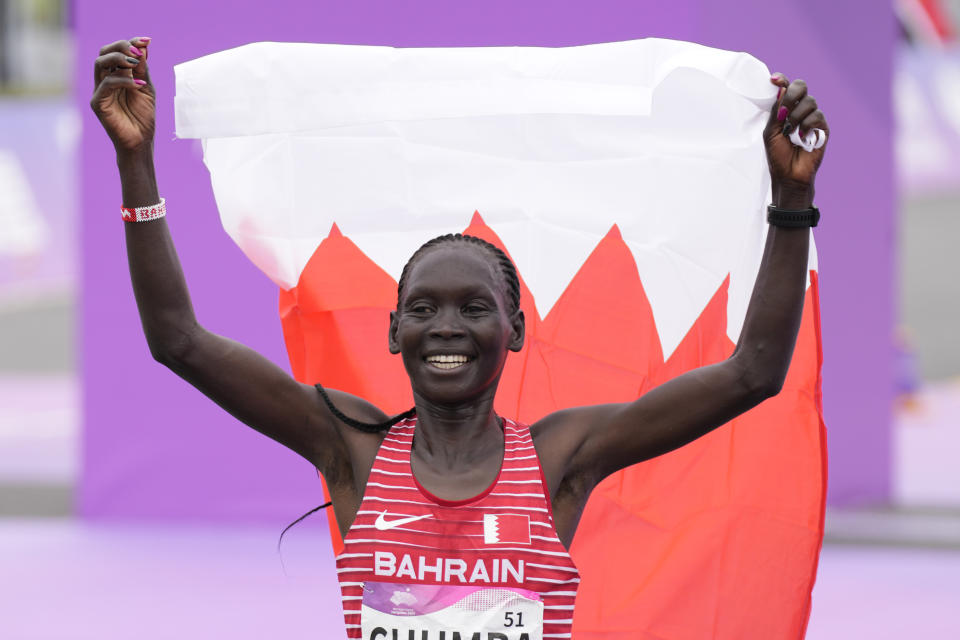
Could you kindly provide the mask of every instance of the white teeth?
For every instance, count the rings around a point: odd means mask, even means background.
[[[427,362],[433,366],[442,369],[452,369],[461,366],[471,360],[468,356],[457,354],[443,354],[441,355],[434,355],[426,358]]]
[[[437,368],[444,369],[452,369],[457,368],[461,366],[466,363],[451,363],[431,362],[431,365]]]

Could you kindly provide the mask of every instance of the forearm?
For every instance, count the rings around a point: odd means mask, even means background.
[[[144,222],[124,222],[126,245],[132,284],[144,332],[152,353],[158,360],[167,361],[188,344],[191,333],[197,325],[187,287],[165,218]],[[151,148],[117,155],[122,188],[123,206],[130,208],[154,204],[160,201],[155,176]]]
[[[733,357],[742,365],[747,386],[765,395],[774,395],[780,390],[790,364],[801,320],[806,287],[810,234],[809,228],[790,228],[770,225],[765,248],[739,340]],[[780,208],[800,210],[812,206],[813,188],[802,190],[781,188],[774,186],[774,204]]]
[[[343,469],[350,457],[336,431],[336,419],[322,407],[314,387],[299,384],[277,365],[241,344],[207,331],[198,325],[183,274],[165,218],[149,221],[124,223],[130,275],[142,325],[152,356],[240,420],[303,456],[327,473],[337,470],[342,477],[350,475]],[[159,200],[151,149],[147,148],[117,155],[122,186],[123,206],[130,208],[156,204]],[[357,399],[344,403],[345,409],[355,415],[365,416],[372,412]],[[383,420],[385,416],[373,409],[375,419]]]

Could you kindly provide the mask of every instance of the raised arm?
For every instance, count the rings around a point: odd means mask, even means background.
[[[733,354],[723,362],[693,370],[656,387],[632,403],[577,408],[552,414],[533,427],[541,459],[564,460],[564,468],[555,468],[550,486],[557,487],[564,481],[575,483],[580,494],[614,471],[683,446],[780,392],[787,373],[801,320],[806,285],[810,230],[806,227],[792,228],[771,225],[741,334]],[[814,128],[828,131],[827,122],[801,80],[789,84],[781,74],[775,74],[770,81],[781,87],[780,98],[773,107],[764,135],[773,189],[773,204],[782,209],[803,210],[813,204],[815,174],[822,160],[824,147],[808,153],[788,140],[789,131],[799,126],[802,133]]]
[[[356,447],[346,441],[370,436],[358,433],[345,435],[313,387],[298,383],[276,365],[243,345],[209,332],[198,323],[165,218],[142,222],[124,222],[129,267],[138,309],[152,357],[161,362],[243,422],[301,455],[323,471],[328,480],[349,476],[351,454]],[[150,39],[138,38],[116,42],[103,48],[95,64],[95,90],[90,104],[116,147],[124,208],[153,205],[160,201],[153,164],[153,142],[155,115],[155,92],[146,66]],[[330,391],[337,404],[352,415],[374,422],[386,417],[368,402],[348,394]]]

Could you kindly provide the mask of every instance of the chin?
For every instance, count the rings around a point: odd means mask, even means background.
[[[478,380],[473,378],[457,380],[448,372],[440,372],[439,376],[430,370],[421,375],[410,377],[415,395],[437,405],[460,406],[484,400],[491,393],[495,394],[498,374],[492,379]]]

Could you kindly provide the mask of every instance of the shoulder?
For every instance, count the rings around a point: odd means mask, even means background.
[[[333,389],[325,389],[326,400],[318,387],[312,390],[318,419],[332,425],[334,436],[339,442],[341,453],[324,460],[322,465],[318,465],[329,485],[348,484],[354,490],[364,485],[380,445],[389,430],[389,425],[377,430],[360,428],[349,423],[357,422],[372,426],[383,424],[391,418],[386,413],[365,399],[349,393]],[[325,447],[327,451],[335,452],[337,448]]]
[[[560,450],[574,453],[581,447],[596,425],[600,424],[612,414],[620,406],[612,404],[568,408],[551,413],[530,425],[531,435],[537,447],[543,446],[545,450],[556,453]]]
[[[341,430],[345,427],[351,427],[351,431],[343,431],[347,433],[355,432],[368,434],[371,432],[359,426],[351,426],[350,422],[357,422],[371,426],[381,424],[389,420],[390,416],[373,404],[362,397],[346,392],[334,389],[325,388],[318,384],[309,391],[314,395],[316,406],[321,413]]]
[[[600,423],[612,409],[607,405],[600,405],[565,409],[550,414],[530,425],[530,430],[537,454],[551,493],[555,495],[561,483],[585,479],[580,477],[584,470],[579,468],[580,453],[588,439],[593,425]]]

